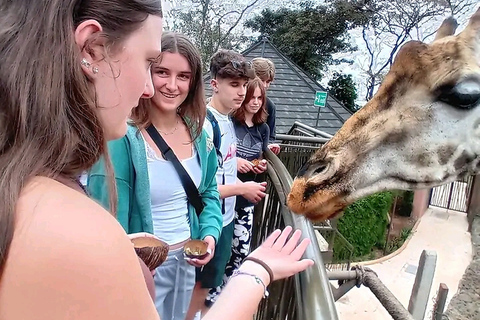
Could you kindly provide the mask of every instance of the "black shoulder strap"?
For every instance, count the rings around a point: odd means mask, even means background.
[[[207,107],[207,113],[206,117],[210,122],[212,126],[213,134],[213,143],[216,149],[218,150],[220,149],[221,141],[221,135],[219,125],[217,120],[211,111]]]
[[[185,191],[190,202],[195,209],[198,216],[200,216],[201,212],[203,211],[204,205],[202,201],[198,190],[191,178],[172,150],[161,136],[152,124],[145,129],[160,150],[166,159],[172,163],[177,172],[179,176]]]

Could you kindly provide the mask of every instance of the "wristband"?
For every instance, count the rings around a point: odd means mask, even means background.
[[[267,298],[269,295],[269,293],[265,284],[260,277],[257,276],[257,275],[241,271],[237,269],[236,268],[230,277],[231,278],[241,275],[245,275],[248,276],[253,277],[256,283],[262,285],[264,290],[263,298]]]
[[[248,256],[243,260],[246,261],[251,261],[260,265],[266,270],[269,275],[270,281],[271,284],[274,280],[274,277],[272,269],[263,261],[254,257]]]

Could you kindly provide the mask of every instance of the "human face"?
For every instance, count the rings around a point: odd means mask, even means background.
[[[241,78],[231,79],[233,78],[218,78],[212,80],[212,85],[214,88],[215,95],[214,96],[215,100],[219,102],[221,106],[222,110],[219,111],[226,114],[238,109],[242,104],[245,97],[247,84],[247,79]]]
[[[98,104],[98,115],[104,129],[106,140],[112,140],[120,138],[126,134],[128,118],[133,108],[137,106],[140,98],[152,98],[154,91],[150,70],[152,64],[160,54],[161,49],[162,19],[157,16],[150,15],[143,23],[141,27],[128,36],[121,47],[107,58],[98,63],[99,72],[93,78]]]
[[[152,99],[153,104],[158,108],[164,111],[176,112],[176,110],[185,100],[189,92],[192,75],[191,68],[187,60],[183,55],[176,53],[164,52],[159,63],[154,64],[152,67],[152,75],[154,88],[156,93]]]
[[[269,87],[271,83],[271,80],[269,79],[265,80],[261,80],[264,86],[266,92],[267,89],[268,90]]]
[[[253,95],[249,102],[245,105],[245,112],[249,113],[253,115],[257,113],[262,107],[262,94],[260,88],[256,87],[254,91]]]

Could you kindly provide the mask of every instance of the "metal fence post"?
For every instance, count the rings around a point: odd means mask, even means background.
[[[420,259],[409,303],[408,310],[412,315],[415,320],[423,320],[425,315],[435,271],[437,256],[436,251],[423,250]]]

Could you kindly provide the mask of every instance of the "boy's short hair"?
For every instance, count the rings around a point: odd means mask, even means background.
[[[255,73],[252,66],[251,62],[246,60],[244,56],[234,51],[230,50],[220,49],[211,57],[210,62],[210,73],[212,79],[219,78],[231,78],[235,79],[240,78],[244,78],[248,80],[255,78]]]
[[[258,77],[263,81],[273,81],[273,80],[275,76],[275,65],[270,59],[258,57],[258,58],[253,58],[252,63],[256,76]]]

